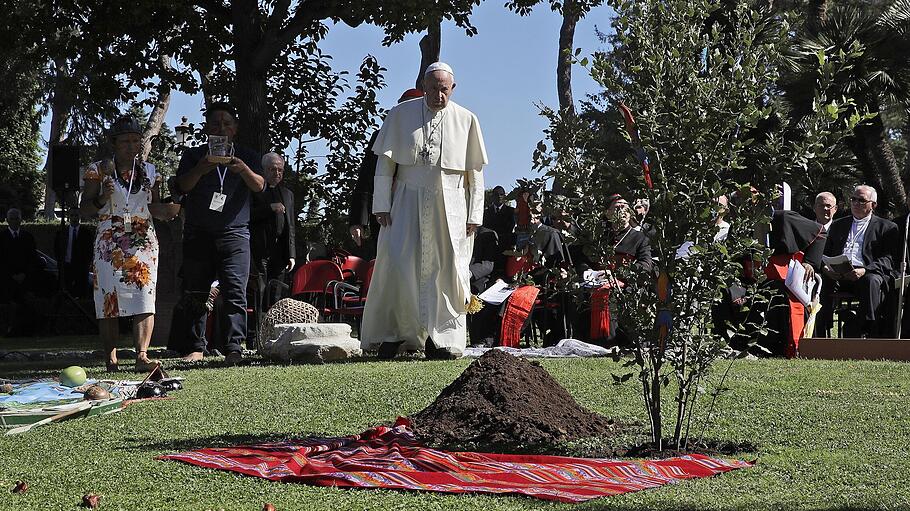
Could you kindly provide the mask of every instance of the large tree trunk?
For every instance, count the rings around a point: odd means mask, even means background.
[[[569,0],[563,6],[563,21],[560,29],[557,65],[557,92],[561,112],[565,113],[574,114],[574,104],[571,84],[575,29],[579,18],[579,12],[573,2]]]
[[[821,27],[827,19],[828,0],[810,0],[807,8],[805,25],[810,34],[817,34]]]
[[[157,90],[157,98],[143,132],[143,139],[142,160],[147,161],[151,151],[153,138],[159,134],[169,107],[171,96],[171,87],[164,81],[160,81]],[[160,59],[163,70],[171,68],[171,59],[169,55],[162,55]]]
[[[428,26],[428,33],[420,40],[419,45],[421,52],[421,61],[420,66],[415,84],[415,88],[423,89],[423,76],[426,69],[430,64],[439,61],[441,49],[441,24],[437,22]]]
[[[859,131],[855,129],[852,135],[845,139],[847,144],[851,151],[857,159],[859,169],[864,183],[874,187],[878,190],[882,188],[880,176],[876,170],[875,165],[872,159],[864,137],[860,136]]]
[[[899,166],[891,146],[890,141],[880,115],[878,115],[869,121],[856,127],[856,135],[861,138],[880,180],[881,188],[879,192],[879,204],[883,206],[884,212],[897,213],[907,211],[907,198]]]
[[[52,163],[54,145],[60,144],[64,142],[66,130],[71,113],[72,103],[67,84],[68,80],[67,62],[63,59],[57,59],[55,63],[54,89],[51,104],[51,119],[47,158],[44,168],[45,178],[44,217],[49,220],[55,220],[55,205],[57,198],[52,186],[54,169]]]
[[[263,15],[256,0],[232,0],[231,6],[234,42],[235,85],[232,97],[234,106],[237,110],[240,123],[238,137],[238,142],[260,153],[266,152],[270,147],[268,128],[269,122],[269,108],[267,100],[267,73],[273,57],[280,49],[264,48],[265,40],[275,34],[261,22]]]
[[[560,30],[556,73],[557,91],[560,112],[563,117],[574,117],[575,113],[571,82],[572,74],[572,65],[574,57],[574,37],[576,26],[581,14],[577,4],[572,0],[567,0],[562,7],[563,20]],[[574,147],[567,147],[553,146],[563,159],[575,160]],[[565,196],[569,190],[558,176],[554,181],[552,187],[552,193]]]

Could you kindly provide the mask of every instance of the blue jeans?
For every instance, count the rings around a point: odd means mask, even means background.
[[[227,352],[241,351],[247,332],[246,292],[250,268],[250,242],[247,234],[243,233],[209,234],[205,233],[193,233],[186,236],[183,243],[183,286],[185,291],[196,292],[208,292],[214,279],[219,281],[220,298],[223,302],[221,308],[222,314],[217,315],[215,319],[219,327],[215,330],[225,335],[224,344]],[[189,351],[204,352],[207,342],[205,335],[206,315],[193,319],[190,335],[192,347]]]

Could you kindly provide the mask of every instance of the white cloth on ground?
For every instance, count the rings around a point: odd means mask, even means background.
[[[606,348],[574,339],[563,339],[554,346],[542,348],[522,348],[500,347],[493,348],[479,347],[468,347],[462,355],[469,358],[478,358],[491,349],[498,349],[506,352],[514,356],[534,358],[571,358],[612,356],[618,348]]]

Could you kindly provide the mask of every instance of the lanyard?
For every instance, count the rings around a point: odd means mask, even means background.
[[[221,167],[223,166],[219,165],[215,167],[219,177],[220,187],[220,191],[219,193],[223,194],[224,190],[224,183],[228,170],[227,166]],[[234,148],[232,143],[230,154],[233,158],[234,154]],[[221,171],[223,167],[223,172]]]
[[[129,200],[132,192],[132,188],[135,174],[136,164],[138,159],[138,155],[136,155],[133,160],[131,169],[130,174],[129,181],[125,198],[125,207],[128,211],[129,207]],[[114,168],[115,175],[114,178],[119,187],[124,187],[120,182],[119,175],[116,169],[116,165],[115,163]]]

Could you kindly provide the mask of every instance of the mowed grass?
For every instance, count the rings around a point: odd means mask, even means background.
[[[756,467],[642,492],[601,499],[575,506],[549,503],[528,498],[441,494],[383,490],[337,489],[279,483],[154,459],[157,455],[202,447],[275,440],[311,434],[348,435],[422,409],[470,363],[467,359],[451,362],[369,362],[315,366],[248,366],[237,368],[175,368],[170,372],[186,377],[185,387],[173,400],[136,403],[118,414],[51,425],[19,436],[0,437],[0,510],[76,509],[83,493],[103,494],[101,509],[148,510],[259,510],[268,501],[281,510],[392,510],[622,509],[626,510],[729,509],[910,509],[910,365],[897,363],[764,360],[736,362],[706,438],[756,444],[757,450],[738,457],[757,460]],[[615,419],[646,423],[636,385],[613,386],[608,383],[619,366],[610,360],[547,360],[540,363],[585,406]],[[27,494],[9,493],[18,478],[30,484]],[[23,376],[21,369],[0,365],[0,375]],[[88,368],[97,377],[101,367]]]

